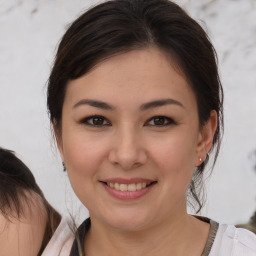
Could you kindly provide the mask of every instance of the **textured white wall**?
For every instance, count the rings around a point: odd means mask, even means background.
[[[79,204],[74,198],[66,174],[62,172],[62,167],[50,130],[46,107],[46,84],[57,43],[65,30],[65,26],[81,13],[89,6],[101,1],[69,0],[0,0],[0,146],[16,151],[18,156],[30,167],[45,195],[54,206],[63,214],[74,213]],[[204,0],[200,1],[192,0],[182,0],[177,2],[183,5],[189,13],[206,27],[219,55],[220,69],[225,95],[225,133],[219,158],[212,175],[207,185],[208,193],[208,202],[203,213],[221,222],[235,223],[247,221],[256,207],[256,70],[256,0]]]

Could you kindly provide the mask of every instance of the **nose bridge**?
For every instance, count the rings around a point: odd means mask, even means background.
[[[136,127],[132,124],[128,122],[124,122],[117,130],[115,136],[115,141],[113,149],[111,151],[111,161],[116,164],[120,165],[123,169],[128,169],[133,168],[136,166],[142,165],[145,162],[146,158],[146,153],[143,147],[139,132],[137,131]]]

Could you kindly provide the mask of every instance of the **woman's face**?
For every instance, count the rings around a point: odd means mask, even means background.
[[[168,58],[156,49],[150,48],[143,50],[136,50],[112,57],[100,63],[92,70],[80,78],[69,82],[67,88],[62,115],[62,127],[61,134],[58,138],[58,144],[62,158],[66,166],[71,184],[79,199],[88,209],[92,219],[119,229],[139,230],[158,223],[172,216],[178,216],[186,213],[186,191],[191,179],[194,167],[200,164],[199,158],[203,159],[210,146],[214,130],[213,121],[209,121],[203,129],[199,129],[199,124],[196,99],[194,94],[183,75]]]

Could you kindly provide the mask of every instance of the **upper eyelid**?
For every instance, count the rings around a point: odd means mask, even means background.
[[[151,117],[147,120],[149,121],[155,118],[163,118],[171,120],[173,120],[173,118],[167,116],[161,115],[156,115]]]

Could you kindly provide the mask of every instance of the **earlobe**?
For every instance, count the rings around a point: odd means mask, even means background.
[[[205,123],[201,129],[198,139],[197,149],[196,156],[197,157],[195,166],[198,166],[203,162],[206,157],[212,146],[214,135],[217,128],[218,119],[217,116],[217,112],[214,110],[212,110],[210,114],[210,116],[209,120]],[[200,160],[201,158],[201,162]]]

